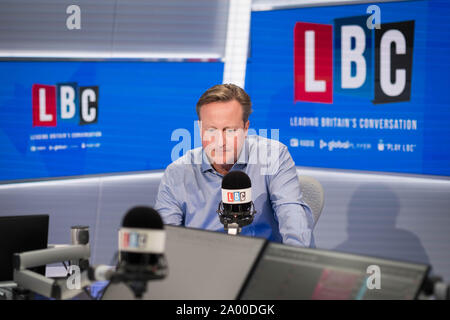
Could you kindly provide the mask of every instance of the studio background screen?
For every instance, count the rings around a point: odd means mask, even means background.
[[[369,4],[300,8],[268,11],[253,11],[251,15],[249,57],[247,63],[245,89],[251,96],[254,111],[250,118],[250,127],[258,133],[274,138],[271,129],[278,129],[279,140],[288,146],[297,166],[304,166],[450,176],[450,97],[450,22],[442,12],[447,12],[450,4],[443,1],[406,1],[374,4],[379,8],[379,20],[370,20],[375,11],[368,12]],[[196,147],[195,104],[202,93],[211,86],[222,82],[224,63],[220,58],[206,61],[154,62],[129,59],[105,59],[101,61],[23,58],[19,59],[1,58],[0,63],[0,181],[162,169],[190,148]],[[206,47],[199,47],[204,41],[196,38],[189,42],[204,53],[217,42],[216,52],[224,52],[227,6],[211,7],[222,19],[220,32],[204,36],[210,41]],[[199,7],[192,7],[192,21],[203,21],[197,17]],[[380,24],[381,29],[367,27],[368,20]],[[202,13],[201,17],[216,20],[211,14]],[[185,140],[182,149],[179,142],[189,136],[190,141]],[[201,31],[206,29],[200,24],[194,26]],[[170,36],[172,28],[163,34]]]
[[[253,12],[251,19],[251,52],[247,67],[246,87],[255,104],[251,126],[258,128],[279,128],[280,140],[287,145],[297,165],[304,166],[439,175],[450,175],[450,120],[449,105],[450,43],[449,20],[441,12],[448,12],[449,3],[434,1],[407,1],[409,2],[375,3],[378,8],[367,10],[373,4],[303,8]],[[380,19],[372,20],[377,11]],[[377,22],[381,24],[378,30],[375,26]]]
[[[222,82],[223,62],[155,62],[35,61],[1,61],[0,67],[0,180],[24,179],[160,169],[165,168],[171,161],[172,150],[182,138],[172,135],[176,129],[183,128],[194,136],[195,105],[202,92],[213,84]],[[39,105],[46,105],[45,109],[40,109]]]

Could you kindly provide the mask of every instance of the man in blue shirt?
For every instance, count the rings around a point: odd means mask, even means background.
[[[221,200],[221,187],[223,176],[234,170],[244,171],[250,178],[252,185],[252,198],[256,212],[253,223],[242,228],[242,235],[263,237],[270,240],[296,246],[315,247],[312,231],[314,224],[311,209],[302,201],[300,186],[294,163],[285,145],[277,141],[254,135],[247,136],[249,125],[249,116],[252,112],[250,99],[246,92],[235,84],[214,85],[200,97],[196,108],[199,119],[199,125],[202,141],[202,147],[191,150],[167,167],[159,187],[155,208],[161,215],[164,223],[224,232],[224,228],[220,221],[216,211]]]

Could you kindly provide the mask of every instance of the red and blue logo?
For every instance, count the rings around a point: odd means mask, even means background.
[[[371,99],[374,104],[410,101],[414,38],[414,21],[407,21],[381,24],[379,29],[370,29],[367,25],[368,15],[334,19],[334,25],[302,22],[297,22],[294,29],[294,97],[295,101],[323,103],[333,103],[333,94],[354,95]]]
[[[98,117],[98,102],[99,90],[98,86],[86,86],[78,87],[77,83],[60,83],[56,85],[33,84],[32,89],[32,103],[33,127],[57,127],[57,121],[76,122],[80,125],[97,123]]]
[[[246,199],[246,192],[227,192],[227,198],[228,202],[238,202],[245,201]]]

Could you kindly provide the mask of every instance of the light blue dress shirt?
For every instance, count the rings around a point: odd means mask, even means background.
[[[237,161],[230,170],[241,170],[250,177],[252,186],[252,198],[256,212],[253,223],[242,228],[242,235],[262,237],[275,242],[280,242],[291,245],[309,247],[315,247],[312,231],[314,225],[311,209],[302,201],[300,185],[294,162],[286,146],[280,142],[255,135],[251,135],[246,138],[242,149]],[[169,165],[165,171],[159,187],[155,208],[161,215],[164,223],[169,224],[225,232],[216,211],[221,200],[221,187],[223,175],[214,170],[202,148],[200,147],[189,151],[183,156]]]

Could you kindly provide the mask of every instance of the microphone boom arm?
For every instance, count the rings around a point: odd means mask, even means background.
[[[49,264],[70,260],[88,260],[90,256],[90,247],[87,243],[86,245],[73,245],[50,247],[46,249],[36,250],[14,254],[14,258],[13,262],[14,268],[14,280],[18,286],[37,293],[49,298],[60,299],[69,299],[83,292],[83,288],[87,286],[91,283],[88,278],[88,272],[84,271],[80,273],[80,289],[69,288],[67,285],[67,279],[50,279],[36,272],[26,269]]]

